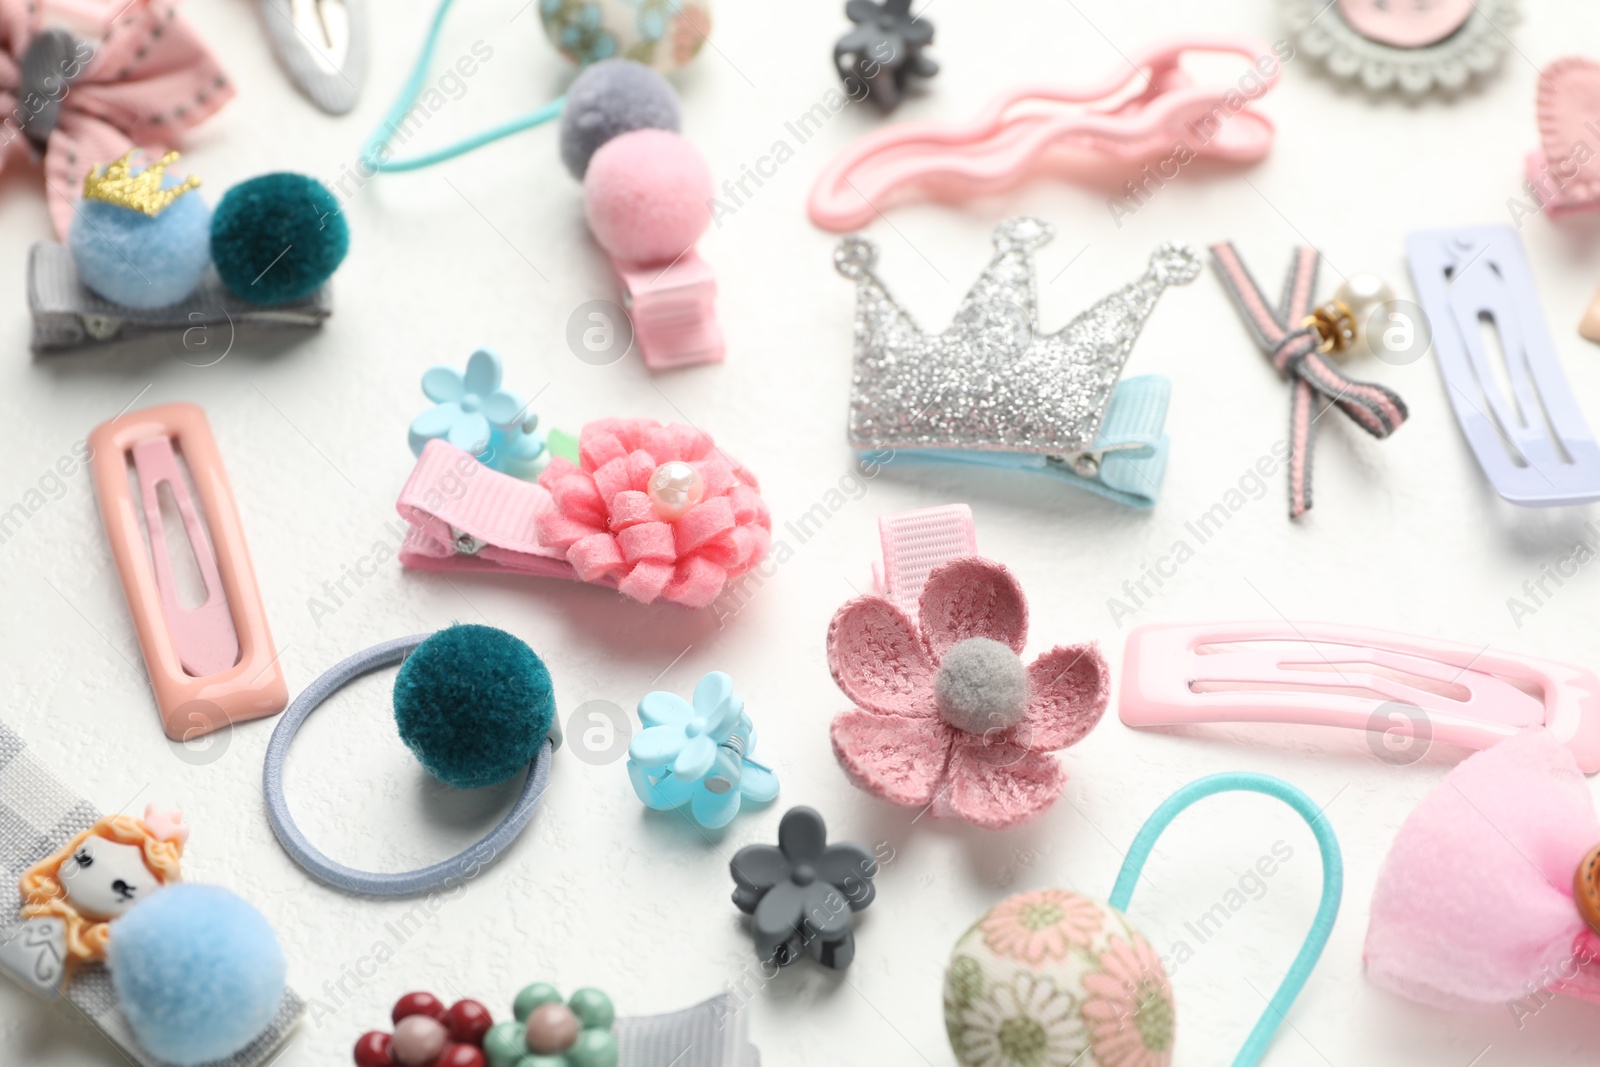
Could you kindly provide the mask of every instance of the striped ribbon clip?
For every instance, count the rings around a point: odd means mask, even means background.
[[[1278,307],[1273,309],[1231,243],[1223,242],[1211,247],[1214,267],[1260,348],[1268,355],[1279,372],[1294,383],[1290,421],[1289,490],[1291,519],[1303,516],[1311,508],[1311,470],[1315,422],[1322,411],[1313,412],[1314,393],[1320,395],[1376,438],[1387,438],[1407,419],[1409,410],[1399,396],[1384,386],[1350,379],[1321,352],[1322,336],[1310,322],[1320,256],[1312,247],[1297,248]]]

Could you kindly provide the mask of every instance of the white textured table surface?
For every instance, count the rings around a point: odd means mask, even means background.
[[[2,511],[26,501],[30,516],[0,544],[0,711],[50,766],[107,810],[180,804],[194,825],[188,876],[231,886],[257,903],[281,933],[294,986],[319,1003],[278,1063],[285,1067],[337,1065],[405,990],[480,998],[500,1015],[528,981],[602,985],[628,1015],[674,1009],[733,986],[751,997],[750,1030],[770,1065],[952,1064],[940,1016],[940,970],[957,935],[1008,891],[1059,884],[1104,896],[1139,824],[1174,787],[1208,772],[1247,768],[1284,776],[1327,805],[1348,861],[1347,895],[1332,942],[1268,1059],[1276,1065],[1561,1065],[1593,1062],[1596,1008],[1557,1002],[1518,1024],[1509,1010],[1468,1018],[1420,1008],[1369,985],[1360,958],[1372,881],[1399,823],[1464,753],[1441,745],[1409,767],[1379,760],[1362,735],[1290,727],[1133,733],[1111,715],[1065,758],[1073,778],[1048,815],[1012,833],[986,833],[887,806],[849,787],[830,754],[826,723],[847,705],[824,666],[824,627],[842,600],[866,587],[880,513],[955,500],[973,504],[981,550],[1011,566],[1033,598],[1030,651],[1093,637],[1119,667],[1127,625],[1107,608],[1285,434],[1288,396],[1209,276],[1165,296],[1128,368],[1172,377],[1172,464],[1159,506],[1139,514],[1037,478],[918,469],[857,481],[844,439],[853,294],[829,262],[835,238],[808,225],[802,199],[822,162],[880,118],[848,108],[801,145],[785,125],[831,92],[830,45],[846,25],[835,1],[781,5],[723,0],[714,45],[681,80],[686,129],[722,181],[788,142],[794,157],[705,239],[731,355],[725,365],[652,376],[633,358],[601,368],[577,360],[563,339],[573,309],[613,291],[547,127],[438,169],[345,186],[353,241],[329,324],[313,337],[236,348],[203,369],[164,354],[29,358],[23,270],[27,244],[49,236],[38,172],[15,166],[0,179]],[[457,620],[490,622],[522,636],[549,662],[563,718],[589,699],[631,707],[652,687],[687,692],[704,670],[732,673],[784,782],[780,801],[712,837],[641,809],[618,762],[595,766],[561,753],[545,806],[511,852],[401,938],[396,925],[417,903],[360,900],[311,884],[277,846],[263,814],[259,772],[271,722],[252,723],[187,751],[163,739],[86,474],[52,480],[56,459],[133,400],[203,404],[225,458],[292,693],[355,649]],[[1040,214],[1060,230],[1040,259],[1042,318],[1049,329],[1130,276],[1158,242],[1235,240],[1260,275],[1275,282],[1293,244],[1314,243],[1337,272],[1378,271],[1407,293],[1401,240],[1410,228],[1505,221],[1535,135],[1536,66],[1600,40],[1600,12],[1575,0],[1531,0],[1502,72],[1454,104],[1369,101],[1297,59],[1262,108],[1279,123],[1273,157],[1244,175],[1193,166],[1118,227],[1100,191],[1047,180],[960,208],[906,207],[874,226],[884,276],[930,329],[944,322],[987,257],[990,226],[1010,214]],[[791,556],[727,624],[562,583],[414,575],[390,559],[325,614],[329,584],[398,543],[394,499],[413,462],[404,441],[426,367],[461,362],[476,345],[496,348],[549,427],[620,414],[694,421],[758,473]],[[1322,419],[1313,516],[1292,526],[1275,476],[1143,604],[1132,621],[1278,617],[1367,623],[1586,662],[1597,648],[1596,575],[1585,568],[1532,616],[1514,620],[1506,600],[1596,532],[1593,510],[1517,511],[1492,495],[1457,432],[1431,358],[1408,366],[1358,365],[1408,401],[1413,419],[1389,442],[1374,442],[1338,416]],[[1300,942],[1320,879],[1310,833],[1276,804],[1230,798],[1186,815],[1162,843],[1132,912],[1160,949],[1193,948],[1177,975],[1180,1065],[1228,1061]],[[359,684],[312,719],[293,750],[288,778],[293,809],[313,840],[349,863],[399,870],[451,853],[483,832],[510,793],[452,797],[430,783],[395,736],[384,677]],[[1097,79],[1162,33],[1284,34],[1267,0],[946,3],[932,6],[943,73],[897,117],[961,119],[1013,82]],[[267,169],[295,169],[337,182],[412,62],[431,2],[375,4],[373,66],[357,112],[332,120],[296,94],[272,61],[253,4],[228,0],[186,7],[235,78],[241,95],[194,137],[186,158],[212,195]],[[728,893],[727,858],[743,843],[773,840],[780,811],[797,802],[819,807],[836,835],[894,849],[845,975],[799,965],[764,984]],[[521,0],[460,3],[439,55],[489,42],[494,54],[416,139],[434,145],[549,99],[568,75]],[[1600,278],[1600,230],[1533,218],[1521,229],[1566,372],[1590,420],[1600,420],[1600,354],[1573,331]],[[0,1063],[116,1065],[119,1054],[82,1024],[0,984]],[[1293,854],[1262,892],[1203,944],[1188,930],[1280,839]],[[829,517],[803,541],[784,525],[821,504]]]

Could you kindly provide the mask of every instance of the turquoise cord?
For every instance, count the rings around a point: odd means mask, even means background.
[[[1277,798],[1293,808],[1309,825],[1317,840],[1323,867],[1323,888],[1320,902],[1310,929],[1291,966],[1233,1062],[1233,1067],[1256,1067],[1293,1003],[1300,993],[1328,941],[1339,909],[1343,885],[1342,858],[1336,835],[1313,800],[1302,791],[1279,778],[1251,772],[1231,772],[1204,777],[1181,788],[1156,809],[1143,826],[1129,850],[1111,894],[1110,905],[1126,913],[1134,889],[1156,841],[1176,816],[1199,800],[1222,792],[1249,791]]]
[[[549,121],[560,115],[566,98],[560,97],[533,111],[502,123],[448,146],[406,159],[381,159],[397,129],[426,86],[427,78],[440,37],[442,26],[454,0],[441,0],[416,63],[400,94],[380,125],[361,150],[361,160],[371,172],[397,173],[421,169],[469,153],[484,145]]]

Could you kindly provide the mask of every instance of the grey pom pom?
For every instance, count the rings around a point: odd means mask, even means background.
[[[680,131],[680,107],[674,90],[661,74],[632,60],[613,58],[590,65],[576,78],[569,89],[563,111],[559,137],[561,158],[571,174],[582,181],[593,153],[613,137],[635,130],[650,128]]]
[[[981,735],[992,729],[1006,729],[1020,722],[1026,709],[1028,695],[1026,675],[1020,659],[1008,645],[986,638],[971,638],[954,644],[944,655],[935,681],[935,699],[943,718],[958,729]]]

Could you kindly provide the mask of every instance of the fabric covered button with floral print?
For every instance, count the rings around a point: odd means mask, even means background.
[[[1174,1038],[1174,1003],[1169,978],[1154,948],[1119,910],[1068,890],[1048,889],[1014,895],[1001,902],[968,930],[956,944],[945,974],[944,1004],[947,1032],[957,1061],[965,1067],[1170,1067]]]

